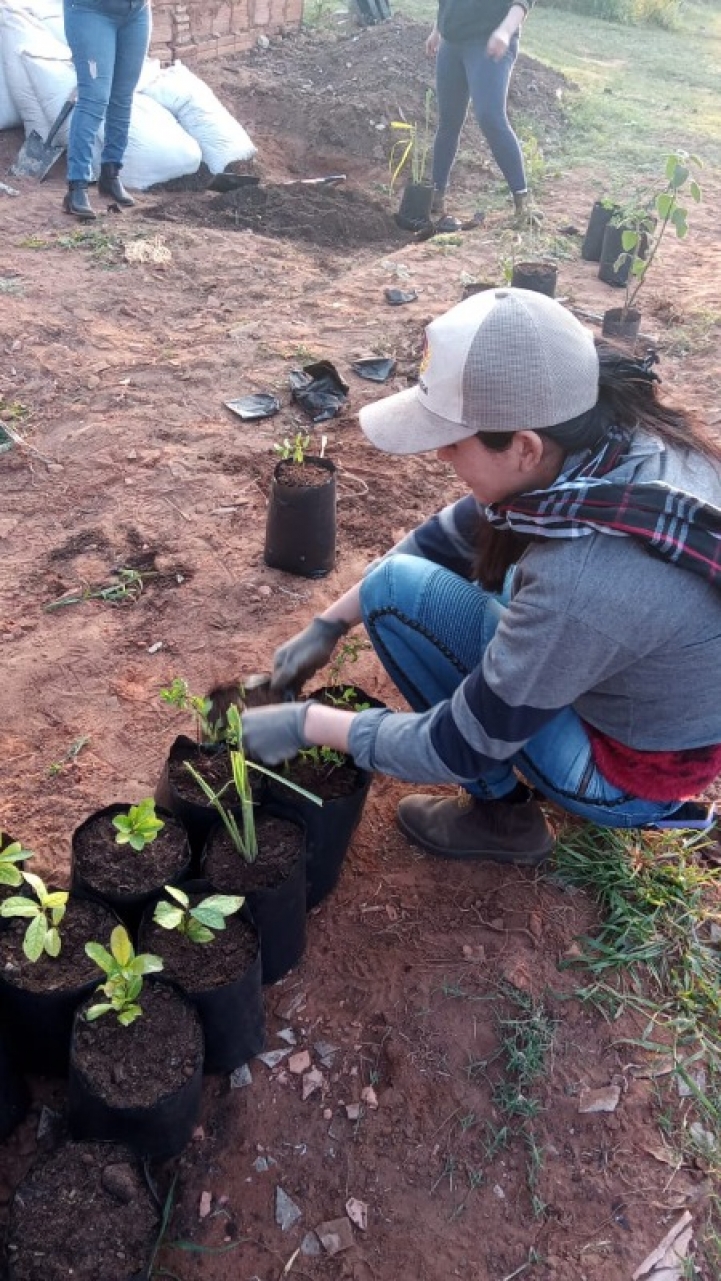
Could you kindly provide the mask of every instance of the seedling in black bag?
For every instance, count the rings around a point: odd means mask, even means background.
[[[195,943],[202,944],[213,942],[216,932],[224,930],[226,925],[226,918],[239,911],[245,900],[243,896],[218,894],[209,896],[191,908],[189,897],[177,887],[165,885],[165,892],[176,902],[170,903],[162,899],[156,906],[153,916],[154,923],[167,930],[174,929]]]
[[[161,958],[151,954],[136,955],[128,934],[124,926],[117,926],[112,931],[109,951],[97,942],[88,942],[85,946],[85,952],[96,963],[106,976],[106,981],[97,989],[106,996],[107,1000],[90,1006],[85,1013],[86,1020],[91,1022],[107,1013],[114,1012],[121,1025],[128,1026],[143,1014],[139,999],[142,989],[144,975],[163,970],[163,962]]]
[[[298,465],[302,465],[305,459],[305,455],[310,444],[310,436],[306,433],[298,432],[292,442],[286,437],[282,442],[273,445],[274,451],[278,454],[281,461],[291,461]]]
[[[130,806],[127,813],[116,815],[112,820],[113,826],[118,830],[115,840],[118,845],[129,844],[134,851],[140,852],[149,844],[155,840],[158,834],[165,826],[164,822],[156,816],[153,797],[148,797],[135,806]]]
[[[21,876],[32,888],[36,897],[32,898],[22,895],[9,897],[0,904],[0,916],[8,918],[31,918],[23,942],[23,951],[30,962],[36,962],[44,952],[55,959],[61,951],[61,939],[58,927],[65,914],[68,897],[68,891],[49,891],[39,876],[23,871]]]
[[[187,681],[181,677],[175,677],[169,687],[160,690],[160,698],[164,703],[182,710],[188,711],[195,717],[198,742],[214,743],[223,741],[226,735],[226,727],[225,720],[222,716],[215,720],[210,719],[214,706],[211,698],[191,694]]]

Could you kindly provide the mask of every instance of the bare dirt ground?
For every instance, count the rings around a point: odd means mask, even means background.
[[[366,562],[458,491],[447,469],[433,458],[387,459],[365,445],[354,415],[378,390],[349,372],[352,359],[377,353],[399,359],[392,391],[413,379],[424,324],[459,299],[466,278],[498,279],[509,240],[503,213],[455,244],[413,243],[395,228],[384,192],[389,119],[418,116],[429,73],[422,56],[424,28],[399,20],[340,42],[303,34],[204,73],[255,139],[264,185],[274,190],[272,225],[237,217],[238,201],[200,191],[145,193],[123,218],[107,213],[86,235],[60,212],[63,172],[0,203],[0,416],[21,430],[29,445],[0,454],[3,571],[0,588],[3,683],[1,826],[37,852],[39,868],[55,882],[67,877],[71,830],[98,806],[148,795],[181,722],[158,699],[159,688],[181,673],[195,689],[268,667],[274,647],[356,579]],[[628,1016],[613,1026],[571,997],[579,978],[559,965],[595,917],[585,897],[522,871],[439,865],[409,849],[392,819],[403,785],[378,778],[336,894],[311,915],[307,955],[296,973],[268,993],[269,1049],[283,1047],[277,1031],[290,1027],[318,1065],[317,1041],[336,1046],[322,1092],[303,1102],[297,1076],[255,1062],[250,1087],[230,1091],[226,1079],[208,1079],[201,1131],[181,1160],[169,1237],[217,1247],[243,1241],[232,1253],[166,1252],[164,1265],[181,1281],[297,1277],[338,1281],[498,1281],[519,1275],[539,1281],[625,1281],[686,1205],[697,1215],[707,1192],[702,1171],[659,1162],[657,1082],[634,1074],[644,1055],[623,1042],[640,1031]],[[288,392],[288,372],[314,357],[332,359],[351,386],[348,410],[327,427],[328,453],[340,465],[339,548],[336,572],[318,583],[289,577],[263,566],[262,547],[273,441],[299,428]],[[667,389],[718,422],[721,367],[711,310],[717,305],[718,177],[706,175],[707,201],[695,214],[687,256],[669,245],[644,301],[644,330],[658,342]],[[541,1001],[556,1029],[532,1132],[543,1156],[536,1164],[522,1120],[507,1134],[493,1094],[503,1075],[497,1017],[516,1017],[519,999]],[[559,292],[592,314],[618,301],[576,250],[600,176],[590,171],[548,180],[542,195],[548,229],[564,233]],[[561,128],[568,88],[556,74],[524,59],[514,80],[515,109],[531,120],[542,144]],[[368,1226],[341,1255],[291,1257],[308,1230],[342,1215],[349,1196],[368,1203]],[[37,1081],[34,1114],[0,1150],[0,1206],[33,1157],[40,1102],[62,1105],[62,1085]],[[472,213],[496,178],[473,125],[468,125],[455,189],[459,207]],[[63,594],[110,582],[121,567],[148,573],[138,601],[116,606],[96,600],[46,611]],[[222,407],[226,399],[266,389],[283,397],[282,415],[260,426],[243,424]],[[616,1082],[623,1088],[616,1113],[578,1115],[580,1090]],[[365,653],[352,675],[370,692],[399,705],[376,663]],[[126,262],[123,246],[160,237],[171,256],[167,264]],[[278,1185],[299,1205],[303,1218],[283,1231],[273,1217]],[[279,188],[295,178],[348,173],[343,189]],[[399,309],[384,303],[386,286],[413,287],[419,300]],[[22,140],[18,132],[0,135],[1,176]],[[346,1110],[370,1084],[378,1099],[351,1121]],[[200,1193],[212,1193],[211,1213],[199,1219]],[[90,740],[72,761],[65,757],[82,736]]]

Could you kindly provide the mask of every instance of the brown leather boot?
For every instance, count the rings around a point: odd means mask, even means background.
[[[555,840],[547,824],[540,806],[525,787],[518,800],[479,800],[463,792],[459,798],[444,799],[435,796],[415,795],[402,798],[397,811],[397,824],[409,840],[433,855],[449,859],[489,861],[535,867],[547,860],[553,851]]]

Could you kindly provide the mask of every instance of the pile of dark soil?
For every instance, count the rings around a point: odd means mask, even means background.
[[[397,227],[390,213],[363,192],[353,188],[322,186],[317,187],[293,183],[244,188],[217,196],[206,195],[186,196],[143,211],[146,217],[255,232],[264,236],[301,241],[314,246],[343,250],[360,248],[368,245],[391,247],[408,242],[409,236]]]

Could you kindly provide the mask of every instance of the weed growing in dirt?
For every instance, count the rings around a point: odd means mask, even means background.
[[[71,591],[44,606],[45,613],[67,606],[84,603],[90,600],[99,600],[105,603],[116,604],[136,603],[142,593],[147,579],[156,576],[154,571],[140,571],[129,568],[120,568],[112,572],[119,581],[95,586],[86,585],[80,593]]]
[[[213,720],[209,719],[215,707],[212,698],[192,694],[186,679],[182,677],[174,677],[170,686],[160,689],[159,694],[160,700],[166,704],[181,710],[190,712],[195,719],[198,742],[211,744],[222,741],[226,737],[227,728],[225,714]]]
[[[49,891],[40,877],[23,870],[21,875],[34,892],[35,897],[31,898],[24,895],[10,896],[0,904],[0,916],[7,918],[31,918],[23,942],[23,950],[29,961],[37,962],[43,953],[55,959],[61,951],[61,938],[58,928],[65,914],[68,895],[67,891]]]
[[[355,664],[363,651],[372,649],[370,642],[361,636],[350,636],[343,640],[338,647],[330,664],[329,669],[332,684],[337,685],[341,684],[343,675],[347,666]]]
[[[673,1114],[667,1130],[673,1142],[703,1164],[716,1188],[721,1187],[721,997],[718,980],[721,930],[721,884],[717,869],[703,859],[711,843],[704,833],[640,833],[586,826],[573,829],[558,844],[556,854],[558,874],[567,884],[587,889],[601,907],[605,919],[596,934],[582,938],[583,953],[568,964],[583,966],[592,979],[575,994],[613,1021],[627,1007],[648,1019],[642,1038],[628,1043],[648,1053],[672,1054],[678,1076],[688,1089],[687,1109],[680,1124]],[[721,1198],[713,1194],[702,1244],[716,1271],[721,1264],[718,1242],[721,1231]],[[705,1084],[700,1086],[690,1067],[701,1062],[705,1069]],[[698,1119],[690,1121],[689,1109]]]
[[[29,415],[30,411],[22,402],[15,400],[6,400],[0,393],[0,422],[4,422],[10,424],[16,424],[25,420]]]
[[[51,777],[55,777],[62,773],[66,764],[72,763],[76,760],[80,753],[91,741],[90,736],[84,735],[77,738],[58,761],[52,763],[48,768],[48,773]]]
[[[101,228],[78,229],[67,234],[63,234],[48,238],[35,234],[31,234],[19,241],[20,247],[36,250],[47,250],[59,248],[65,251],[72,251],[78,249],[88,250],[94,262],[98,265],[106,267],[118,265],[123,249],[123,243],[118,236]]]

